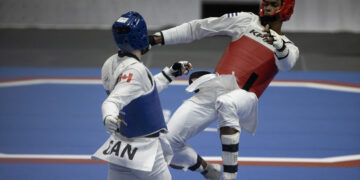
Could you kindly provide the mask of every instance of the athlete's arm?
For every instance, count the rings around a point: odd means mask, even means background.
[[[192,64],[188,61],[177,61],[169,68],[170,67],[165,67],[162,72],[159,73],[154,76],[154,80],[155,80],[157,86],[158,92],[160,92],[165,88],[167,87],[169,83],[177,77],[183,75],[187,75],[192,68]]]
[[[297,46],[287,38],[284,36],[282,36],[283,46],[281,50],[283,51],[281,52],[276,52],[280,50],[276,50],[275,53],[275,61],[276,65],[280,71],[288,71],[292,69],[295,65],[297,61],[299,58],[299,50]]]
[[[226,14],[220,17],[213,17],[202,19],[194,20],[166,30],[156,33],[149,38],[152,45],[155,45],[159,43],[167,45],[172,44],[189,43],[195,40],[198,40],[207,37],[219,35],[223,35],[233,37],[239,37],[239,34],[243,33],[248,25],[255,16],[249,13],[242,12],[240,13],[232,13]]]

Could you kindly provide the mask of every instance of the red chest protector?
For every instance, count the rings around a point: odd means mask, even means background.
[[[274,53],[270,49],[258,42],[250,38],[244,36],[237,40],[238,41],[231,42],[225,51],[215,70],[218,74],[230,74],[235,73],[239,87],[254,93],[260,98],[261,95],[268,86],[278,71],[275,62]]]

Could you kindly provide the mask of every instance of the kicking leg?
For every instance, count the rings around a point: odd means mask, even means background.
[[[222,145],[222,157],[224,170],[223,177],[224,180],[232,180],[236,179],[238,170],[238,148],[241,129],[242,128],[240,122],[244,122],[242,120],[247,118],[254,113],[254,108],[256,111],[257,103],[257,98],[254,98],[253,93],[249,93],[243,90],[239,89],[225,94],[220,96],[216,101],[216,107],[218,115],[218,126],[220,130],[220,137]]]
[[[206,162],[196,153],[196,151],[187,144],[186,145],[186,140],[194,136],[202,131],[207,127],[213,122],[215,121],[217,117],[215,111],[214,106],[206,105],[200,105],[195,103],[191,101],[185,101],[177,110],[173,115],[169,121],[167,125],[169,130],[167,137],[174,151],[174,155],[171,167],[178,169],[189,169],[193,171],[197,171],[205,174],[209,174],[205,172],[213,172],[216,168],[212,165],[208,166]],[[221,176],[221,166],[220,169],[217,169],[220,173]]]

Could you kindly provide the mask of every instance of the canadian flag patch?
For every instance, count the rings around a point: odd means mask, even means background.
[[[125,81],[128,83],[131,81],[133,74],[131,73],[127,74],[121,74],[119,80],[118,78],[118,82],[120,82],[124,80]]]

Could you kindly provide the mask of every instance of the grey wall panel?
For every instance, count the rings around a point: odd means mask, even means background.
[[[0,28],[48,28],[71,29],[105,29],[109,28],[114,20],[121,14],[130,10],[135,10],[141,13],[147,21],[149,29],[160,29],[169,26],[177,25],[191,20],[200,18],[201,14],[201,0],[0,0]],[[299,32],[336,32],[341,31],[360,32],[360,0],[297,0],[293,17],[284,26],[284,31]],[[203,0],[207,2],[212,2],[217,1],[226,3],[233,2],[241,3],[260,2],[259,0]]]
[[[360,32],[360,1],[358,0],[297,0],[295,7],[295,12],[289,21],[285,23],[284,30],[296,32],[300,31],[305,32],[336,32],[343,31],[356,32]]]
[[[128,11],[133,10],[140,12],[145,18],[150,29],[179,24],[199,17],[200,11],[200,0],[188,0],[184,1],[174,0],[0,0],[0,27],[17,28],[43,28],[78,29],[76,28],[85,29],[100,29],[109,28],[113,22],[122,14]]]

